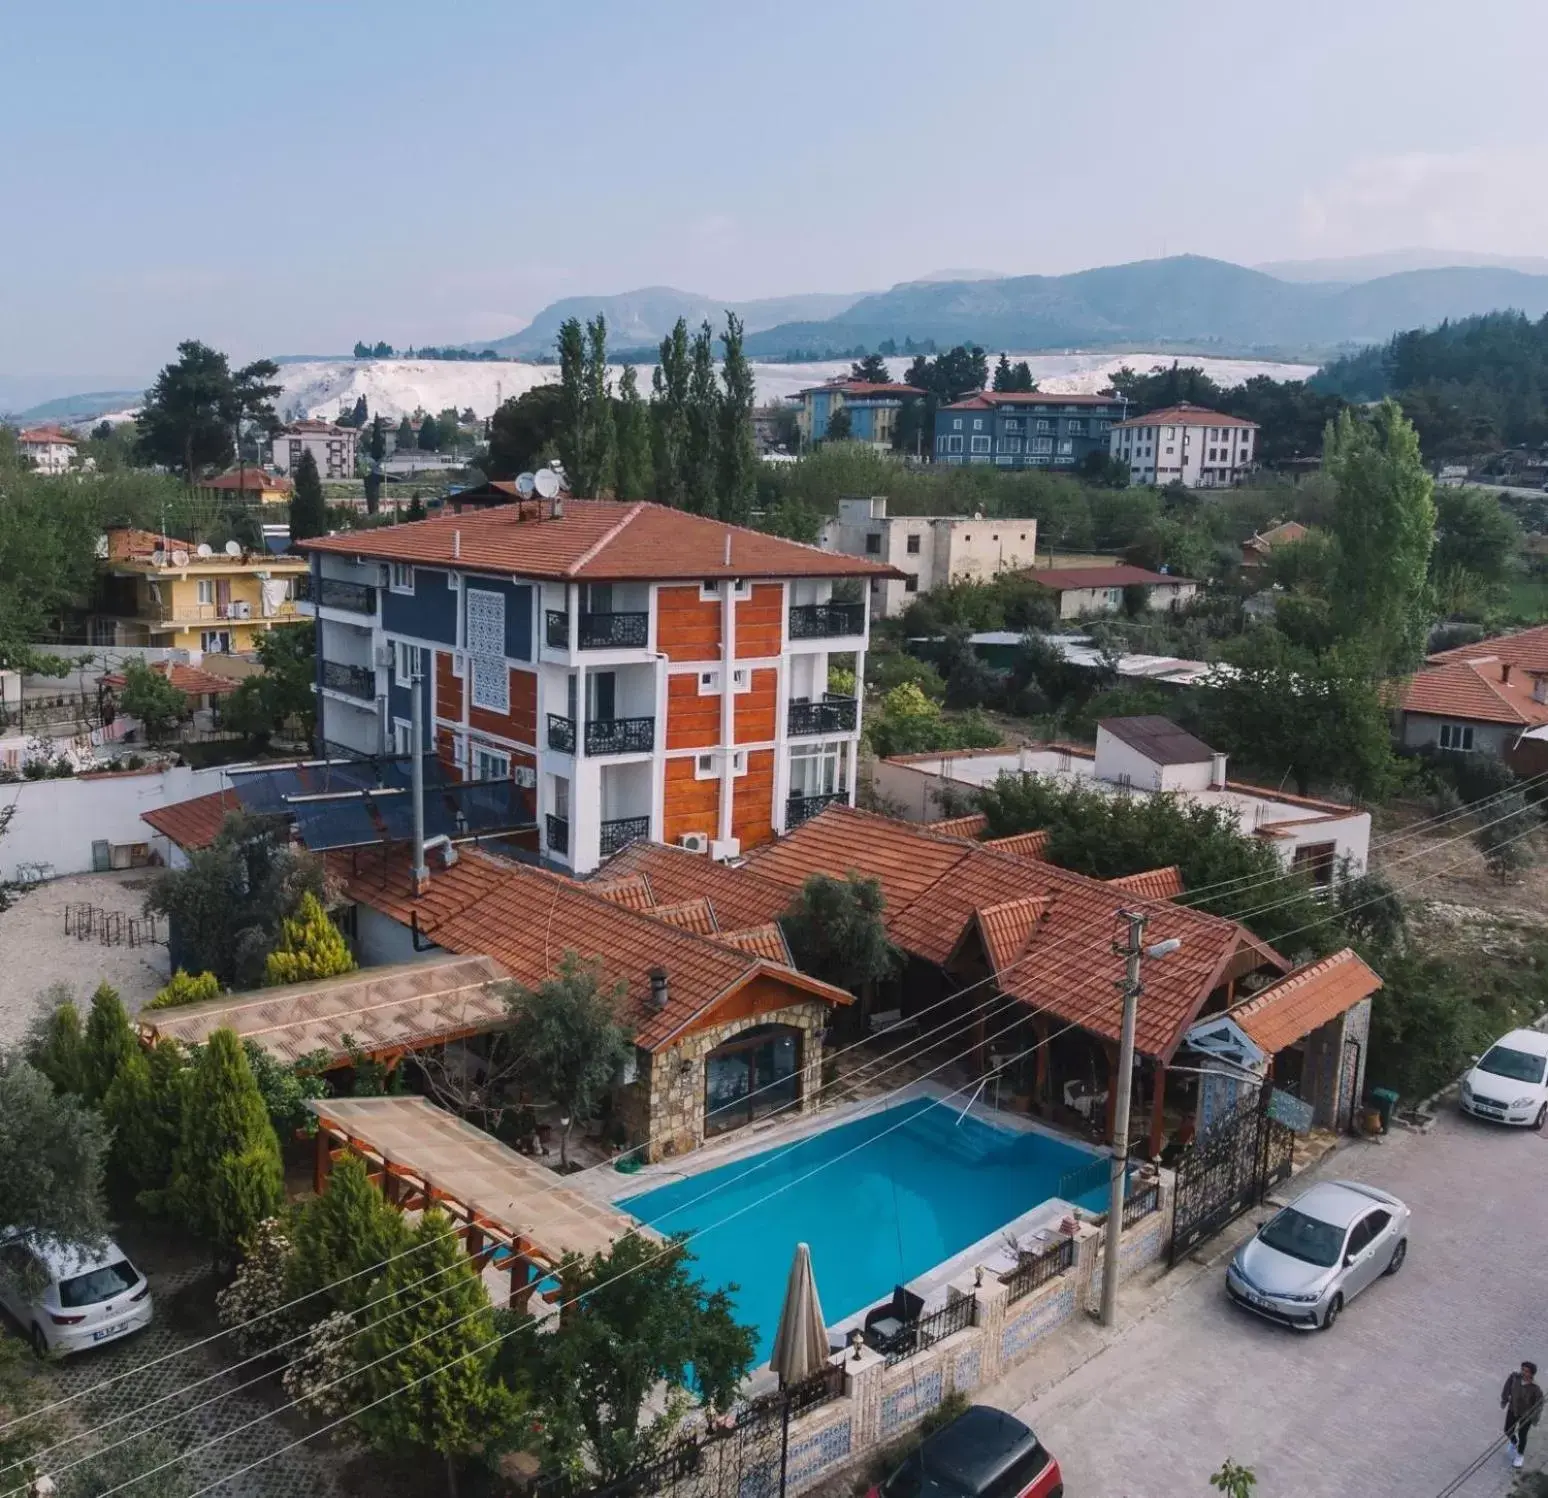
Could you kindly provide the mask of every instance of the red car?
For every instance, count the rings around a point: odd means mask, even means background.
[[[871,1489],[866,1498],[1063,1498],[1062,1476],[1057,1461],[1043,1448],[1032,1431],[1016,1418],[999,1410],[974,1405],[948,1425],[933,1433],[879,1487]]]

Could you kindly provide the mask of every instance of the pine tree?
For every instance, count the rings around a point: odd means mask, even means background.
[[[217,1029],[200,1051],[184,1082],[178,1146],[174,1153],[169,1205],[188,1230],[212,1247],[218,1264],[233,1262],[243,1240],[265,1219],[276,1215],[284,1208],[284,1188],[279,1143],[240,1041],[231,1029]]]
[[[724,338],[725,355],[721,373],[724,390],[720,403],[718,512],[721,519],[736,523],[746,523],[756,496],[757,455],[752,416],[756,383],[743,349],[743,323],[728,310]]]
[[[366,1326],[359,1340],[361,1410],[357,1421],[372,1442],[387,1449],[413,1444],[439,1453],[446,1462],[448,1493],[455,1498],[459,1465],[466,1457],[496,1441],[519,1411],[520,1403],[493,1375],[496,1325],[482,1281],[451,1229],[450,1219],[435,1207],[423,1215],[409,1242],[410,1251],[387,1266],[364,1313]]]
[[[660,344],[659,361],[652,378],[654,400],[651,407],[653,463],[657,501],[677,508],[686,508],[688,500],[687,476],[689,435],[688,410],[690,371],[688,338],[685,320],[679,317],[670,335]]]
[[[889,383],[890,374],[884,357],[879,352],[867,355],[859,361],[852,363],[851,370],[851,378],[857,381],[872,383]]]
[[[412,420],[406,412],[401,419],[397,430],[396,449],[401,452],[406,452],[415,448],[416,436]]]
[[[607,364],[605,318],[600,313],[586,325],[587,340],[584,366],[583,481],[572,491],[586,497],[601,497],[615,490],[617,452],[611,385]]]
[[[688,403],[688,442],[686,472],[686,507],[695,513],[713,515],[719,510],[716,495],[720,392],[715,378],[712,329],[706,320],[691,343]]]
[[[327,530],[326,508],[316,461],[310,449],[305,449],[297,463],[294,475],[294,488],[290,504],[290,535],[293,542],[323,535]]]
[[[82,1058],[83,1062],[84,1100],[92,1104],[100,1103],[126,1059],[138,1051],[138,1042],[118,992],[104,981],[95,991],[86,1025]]]
[[[152,1200],[169,1185],[180,1132],[183,1078],[188,1067],[180,1047],[172,1041],[160,1041],[147,1050],[136,1049],[123,1063],[102,1102],[102,1113],[111,1130],[110,1179],[115,1185],[122,1180],[133,1195],[147,1194]]]
[[[294,1251],[288,1272],[288,1298],[317,1295],[317,1303],[310,1306],[306,1318],[310,1323],[319,1320],[331,1310],[357,1311],[368,1302],[375,1276],[362,1272],[393,1259],[405,1249],[409,1235],[403,1218],[369,1180],[365,1163],[350,1155],[333,1166],[325,1193],[310,1200],[299,1214],[293,1231]]]
[[[72,1000],[55,994],[59,1001],[56,1006],[29,1036],[26,1052],[28,1061],[48,1079],[57,1093],[81,1096],[86,1087],[83,1029],[79,1011]]]
[[[652,498],[653,483],[650,420],[650,413],[639,392],[636,371],[632,365],[625,365],[620,378],[616,423],[617,441],[617,463],[616,494],[619,499],[632,501]]]
[[[354,970],[356,964],[339,930],[316,897],[309,891],[303,894],[294,914],[283,922],[279,946],[266,958],[265,983],[270,985],[294,983],[329,977]]]

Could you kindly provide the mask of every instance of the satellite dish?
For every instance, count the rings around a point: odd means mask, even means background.
[[[94,554],[97,559],[107,559],[109,555],[109,538],[104,534],[97,538],[94,549]]]
[[[164,550],[156,547],[151,554],[152,565],[159,566],[165,565],[166,559],[166,554]]]
[[[209,558],[213,555],[213,548],[207,543],[201,543],[197,546],[196,555],[202,559]]]
[[[535,479],[533,474],[529,472],[522,472],[515,478],[515,486],[519,495],[524,498],[531,496],[535,490]]]
[[[561,485],[558,476],[552,469],[545,468],[534,474],[534,484],[537,494],[542,498],[551,499],[559,493]]]
[[[189,554],[185,549],[179,548],[172,551],[171,556],[171,560],[174,566],[181,567],[186,566],[189,561]]]
[[[232,539],[225,543],[224,551],[227,556],[234,557],[240,556],[242,548],[238,541]]]

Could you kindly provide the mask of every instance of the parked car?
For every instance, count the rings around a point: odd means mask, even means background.
[[[870,1490],[866,1498],[1063,1498],[1062,1476],[1057,1461],[1043,1448],[1032,1431],[1019,1420],[1001,1410],[975,1405],[944,1427],[932,1433],[880,1486]]]
[[[1463,1110],[1477,1117],[1542,1130],[1548,1122],[1548,1034],[1530,1029],[1520,1029],[1509,1032],[1488,1049],[1461,1081],[1460,1103]]]
[[[96,1249],[13,1236],[0,1243],[0,1253],[8,1272],[0,1282],[0,1301],[41,1356],[72,1353],[125,1336],[146,1326],[152,1320],[153,1306],[149,1282],[111,1239]]]
[[[1236,1303],[1268,1318],[1301,1330],[1331,1329],[1346,1304],[1382,1274],[1396,1274],[1406,1258],[1410,1211],[1397,1197],[1361,1182],[1340,1181],[1315,1184],[1261,1227],[1234,1255],[1225,1278],[1229,1294]]]

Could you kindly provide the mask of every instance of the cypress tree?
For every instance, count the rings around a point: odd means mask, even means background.
[[[402,1252],[410,1238],[403,1217],[370,1182],[364,1161],[350,1155],[333,1166],[325,1193],[310,1200],[298,1216],[293,1235],[294,1250],[288,1274],[287,1294],[290,1299],[325,1291],[305,1317],[311,1323],[322,1319],[329,1310],[357,1311],[368,1302],[375,1277],[361,1272],[382,1264]]]
[[[369,456],[373,462],[379,463],[385,458],[386,450],[385,428],[382,417],[378,414],[371,422],[371,431],[368,449]]]
[[[409,1240],[410,1251],[387,1266],[364,1313],[366,1326],[359,1340],[361,1400],[368,1402],[357,1421],[371,1441],[387,1449],[413,1444],[440,1453],[446,1464],[448,1491],[455,1498],[459,1465],[465,1458],[494,1440],[519,1411],[519,1401],[493,1377],[495,1321],[482,1281],[452,1231],[449,1218],[437,1208],[426,1212]]]
[[[582,479],[573,492],[588,497],[600,497],[615,490],[617,450],[611,387],[607,366],[605,319],[600,313],[587,324],[586,354],[584,360]]]
[[[441,450],[441,436],[440,429],[435,417],[427,414],[421,422],[417,440],[419,450],[434,452]]]
[[[720,511],[716,496],[720,393],[715,377],[712,329],[706,320],[691,342],[687,415],[688,441],[686,468],[686,507],[698,514],[713,515]]]
[[[265,981],[268,985],[288,984],[333,976],[354,970],[356,964],[341,933],[315,896],[308,890],[302,896],[294,914],[282,923],[280,944],[266,958]]]
[[[105,982],[95,990],[86,1026],[82,1059],[83,1063],[84,1100],[93,1104],[101,1103],[126,1059],[138,1051],[138,1043],[118,992]]]
[[[183,1077],[187,1066],[182,1052],[176,1043],[162,1040],[147,1050],[137,1049],[126,1058],[103,1100],[102,1113],[112,1132],[110,1159],[112,1182],[123,1181],[136,1196],[145,1195],[142,1205],[152,1206],[170,1182],[174,1155],[179,1141]]]
[[[616,495],[621,500],[640,500],[652,497],[653,482],[650,422],[649,411],[639,392],[636,372],[633,366],[625,365],[620,378],[616,424],[617,440],[617,462]]]
[[[397,430],[396,447],[398,451],[409,451],[415,447],[416,435],[410,415],[406,414],[401,419]]]
[[[584,495],[586,371],[586,339],[579,319],[571,317],[562,321],[557,340],[559,358],[561,399],[558,438],[559,453],[571,491]]]
[[[179,1141],[173,1160],[171,1202],[179,1218],[190,1231],[212,1247],[218,1263],[231,1263],[244,1239],[265,1219],[277,1215],[284,1207],[283,1175],[278,1140],[239,1039],[230,1029],[217,1029],[202,1049],[184,1085]]]
[[[718,512],[721,519],[744,524],[751,511],[756,494],[757,456],[752,417],[755,394],[755,380],[743,349],[743,327],[736,315],[727,311],[724,337],[725,355],[721,373],[724,390],[720,402]]]
[[[661,341],[658,364],[653,374],[652,435],[656,500],[677,508],[686,508],[688,501],[687,479],[689,435],[688,410],[690,375],[689,344],[685,320],[679,317],[669,336]]]
[[[325,534],[327,529],[326,508],[316,461],[308,448],[303,453],[295,468],[293,493],[290,505],[290,534],[293,542]]]
[[[49,1080],[57,1093],[79,1095],[84,1093],[86,1086],[83,1030],[79,1011],[72,1000],[64,998],[31,1035],[27,1048],[27,1060]]]

